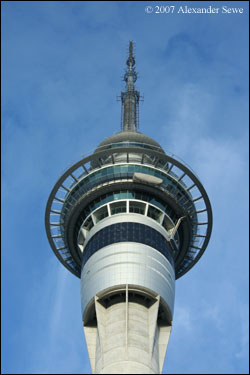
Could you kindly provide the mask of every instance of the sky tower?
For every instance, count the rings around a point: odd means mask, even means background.
[[[138,114],[140,94],[135,87],[137,76],[132,42],[129,41],[129,50],[124,78],[126,89],[121,93],[122,113],[122,127],[121,131],[103,141],[91,155],[87,156],[68,169],[58,180],[51,193],[47,203],[45,219],[48,240],[55,254],[63,265],[81,280],[81,300],[83,325],[88,349],[92,372],[103,374],[161,374],[172,325],[174,305],[175,281],[191,269],[204,252],[208,244],[212,227],[212,215],[211,206],[205,190],[198,178],[191,169],[172,155],[167,154],[156,141],[138,131]]]

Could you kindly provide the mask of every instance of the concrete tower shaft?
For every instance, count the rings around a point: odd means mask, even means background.
[[[206,191],[193,171],[173,155],[167,154],[157,142],[137,131],[139,94],[133,86],[137,76],[134,67],[133,42],[129,43],[128,69],[125,74],[126,90],[122,95],[123,131],[103,140],[93,153],[85,157],[68,169],[58,181],[50,194],[46,209],[46,230],[49,241],[54,252],[63,265],[81,280],[81,300],[83,324],[93,373],[146,373],[161,373],[173,319],[175,284],[175,280],[190,270],[205,251],[210,237],[212,226],[212,211]]]

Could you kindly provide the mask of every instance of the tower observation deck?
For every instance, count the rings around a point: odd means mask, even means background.
[[[59,178],[50,195],[46,206],[45,223],[48,240],[56,256],[68,270],[81,279],[81,300],[83,325],[88,349],[92,372],[103,374],[161,374],[172,325],[174,305],[175,281],[191,269],[203,254],[208,244],[212,227],[212,213],[210,203],[205,190],[198,178],[191,169],[176,157],[165,152],[156,141],[138,131],[138,108],[141,94],[134,88],[137,77],[133,47],[130,40],[125,77],[126,89],[121,93],[122,115],[122,131],[102,141],[94,152],[74,164]]]

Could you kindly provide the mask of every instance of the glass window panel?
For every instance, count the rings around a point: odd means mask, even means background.
[[[108,176],[109,175],[113,173],[113,166],[112,168],[108,168],[107,171]]]
[[[145,209],[146,205],[143,203],[142,202],[130,201],[129,204],[129,212],[134,213],[136,213],[144,215],[145,211]]]
[[[96,222],[98,222],[108,216],[108,213],[107,206],[103,206],[105,207],[102,207],[94,213],[95,219],[96,217]]]
[[[163,224],[163,226],[166,230],[170,230],[173,226],[173,225],[167,217],[165,215],[163,222],[162,226]]]
[[[127,198],[133,198],[134,197],[134,193],[129,191],[127,193]]]
[[[126,199],[128,194],[127,190],[125,191],[121,191],[120,193],[121,199]]]
[[[111,215],[117,214],[121,213],[126,212],[126,201],[122,201],[122,202],[113,203],[110,205],[111,211]]]
[[[93,226],[94,225],[93,221],[91,217],[89,217],[86,221],[84,225],[84,228],[88,230],[90,230]]]
[[[115,192],[113,195],[113,199],[116,200],[117,200],[121,199],[120,194],[120,192]]]
[[[103,176],[107,175],[107,169],[103,169],[101,172],[102,177]]]
[[[148,202],[150,200],[150,196],[144,193],[141,194],[141,199],[144,201]]]
[[[160,221],[160,218],[162,214],[159,210],[151,206],[149,206],[147,216],[148,216],[152,218],[157,221]]]
[[[142,199],[142,194],[139,192],[135,192],[134,194],[134,198],[140,200]]]

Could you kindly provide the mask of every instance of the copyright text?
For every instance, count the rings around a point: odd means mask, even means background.
[[[225,14],[243,14],[244,12],[244,8],[230,7],[226,6],[226,5],[219,7],[207,6],[209,7],[198,7],[180,6],[179,7],[172,5],[163,6],[165,5],[158,6],[156,5],[154,6],[146,6],[145,11],[148,14],[154,13],[155,14],[175,14],[173,13],[180,14],[220,14],[218,13]]]

